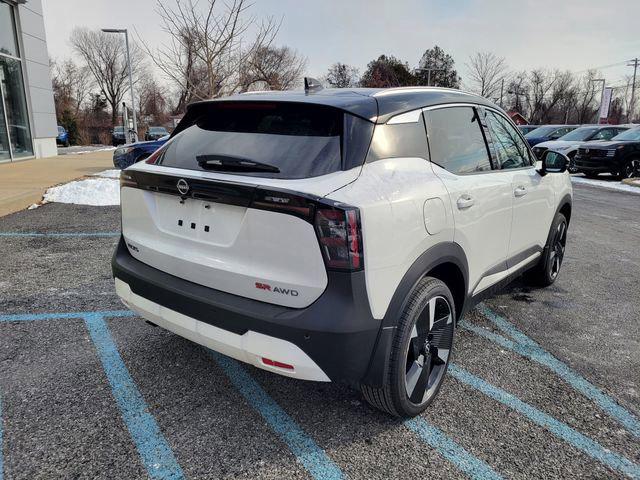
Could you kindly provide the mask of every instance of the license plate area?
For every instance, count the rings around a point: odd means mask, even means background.
[[[209,201],[190,198],[184,199],[175,196],[155,193],[156,223],[160,231],[168,234],[205,243],[223,246],[229,246],[235,241],[241,229],[246,211],[245,207],[217,203]]]

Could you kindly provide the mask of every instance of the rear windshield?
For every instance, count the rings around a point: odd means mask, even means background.
[[[149,130],[152,133],[165,133],[166,131],[167,130],[163,127],[150,127]]]
[[[314,177],[342,170],[347,170],[363,163],[370,142],[373,129],[372,123],[331,107],[299,103],[247,102],[221,102],[211,104],[193,124],[178,134],[169,142],[158,163],[164,166],[261,177],[292,179]],[[245,165],[257,164],[265,169],[240,168],[239,164]],[[231,162],[235,168],[226,168]]]

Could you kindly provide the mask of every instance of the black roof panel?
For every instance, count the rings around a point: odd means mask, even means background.
[[[377,123],[385,123],[393,116],[419,108],[443,104],[458,103],[474,103],[498,108],[495,104],[482,97],[457,90],[432,87],[407,87],[403,88],[375,89],[367,88],[335,89],[329,88],[307,93],[301,90],[253,92],[195,103],[188,106],[188,110],[202,108],[203,104],[231,101],[270,101],[304,103],[308,103],[332,106]]]

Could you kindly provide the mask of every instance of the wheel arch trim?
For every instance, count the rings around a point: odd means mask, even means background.
[[[439,266],[449,263],[454,264],[462,274],[464,286],[464,291],[462,307],[456,314],[456,321],[461,318],[464,313],[467,299],[468,281],[468,263],[466,255],[461,246],[454,242],[442,242],[431,247],[418,257],[404,275],[393,295],[380,326],[376,342],[366,374],[362,381],[364,384],[376,387],[382,386],[388,372],[388,363],[391,345],[396,328],[397,320],[407,303],[410,294],[422,278]]]

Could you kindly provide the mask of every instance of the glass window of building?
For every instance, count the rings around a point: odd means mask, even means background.
[[[0,0],[0,161],[9,159],[33,156],[33,149],[22,70],[22,62],[18,45],[13,6]]]

